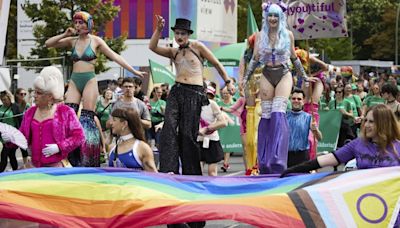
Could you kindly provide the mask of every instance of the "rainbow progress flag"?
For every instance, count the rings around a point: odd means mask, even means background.
[[[400,167],[392,167],[340,173],[322,173],[281,178],[271,175],[248,177],[217,177],[185,176],[136,172],[126,169],[94,168],[43,168],[24,170],[0,174],[0,223],[5,221],[20,222],[24,221],[61,227],[141,227],[204,220],[234,220],[260,227],[365,227],[373,225],[387,227],[394,224],[399,212],[400,180]]]

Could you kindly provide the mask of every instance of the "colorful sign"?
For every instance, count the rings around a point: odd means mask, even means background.
[[[106,24],[105,31],[99,33],[100,37],[104,35],[109,38],[114,37],[118,37],[122,35],[127,35],[129,39],[150,39],[155,29],[156,23],[155,15],[162,15],[166,22],[165,28],[162,33],[162,37],[168,37],[169,11],[169,0],[115,0],[113,5],[119,6],[120,10],[117,16],[111,21]]]
[[[299,40],[308,39],[327,38],[344,37],[348,37],[348,31],[346,21],[346,0],[285,0],[288,7],[286,11],[289,29],[293,32],[295,39]]]

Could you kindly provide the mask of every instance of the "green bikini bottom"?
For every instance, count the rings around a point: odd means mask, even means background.
[[[83,72],[79,73],[73,72],[71,76],[71,80],[73,81],[77,88],[80,92],[82,94],[85,87],[88,81],[96,77],[95,72]]]

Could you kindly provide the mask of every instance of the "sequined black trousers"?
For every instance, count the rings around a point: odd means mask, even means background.
[[[197,142],[197,139],[200,119],[201,107],[209,103],[204,91],[204,87],[201,86],[176,83],[172,88],[168,97],[163,128],[160,137],[160,172],[173,172],[178,175],[179,171],[179,157],[182,164],[182,174],[187,175],[201,175],[202,173],[200,165],[200,148]]]

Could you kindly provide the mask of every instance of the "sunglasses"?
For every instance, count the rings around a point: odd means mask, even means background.
[[[275,17],[279,18],[279,14],[277,13],[268,13],[268,17]]]
[[[336,93],[343,93],[343,91],[336,91]]]
[[[301,101],[303,99],[301,98],[290,98],[293,100]]]
[[[173,33],[177,36],[182,35],[180,36],[185,36],[189,34],[186,32],[182,32],[176,31]]]

